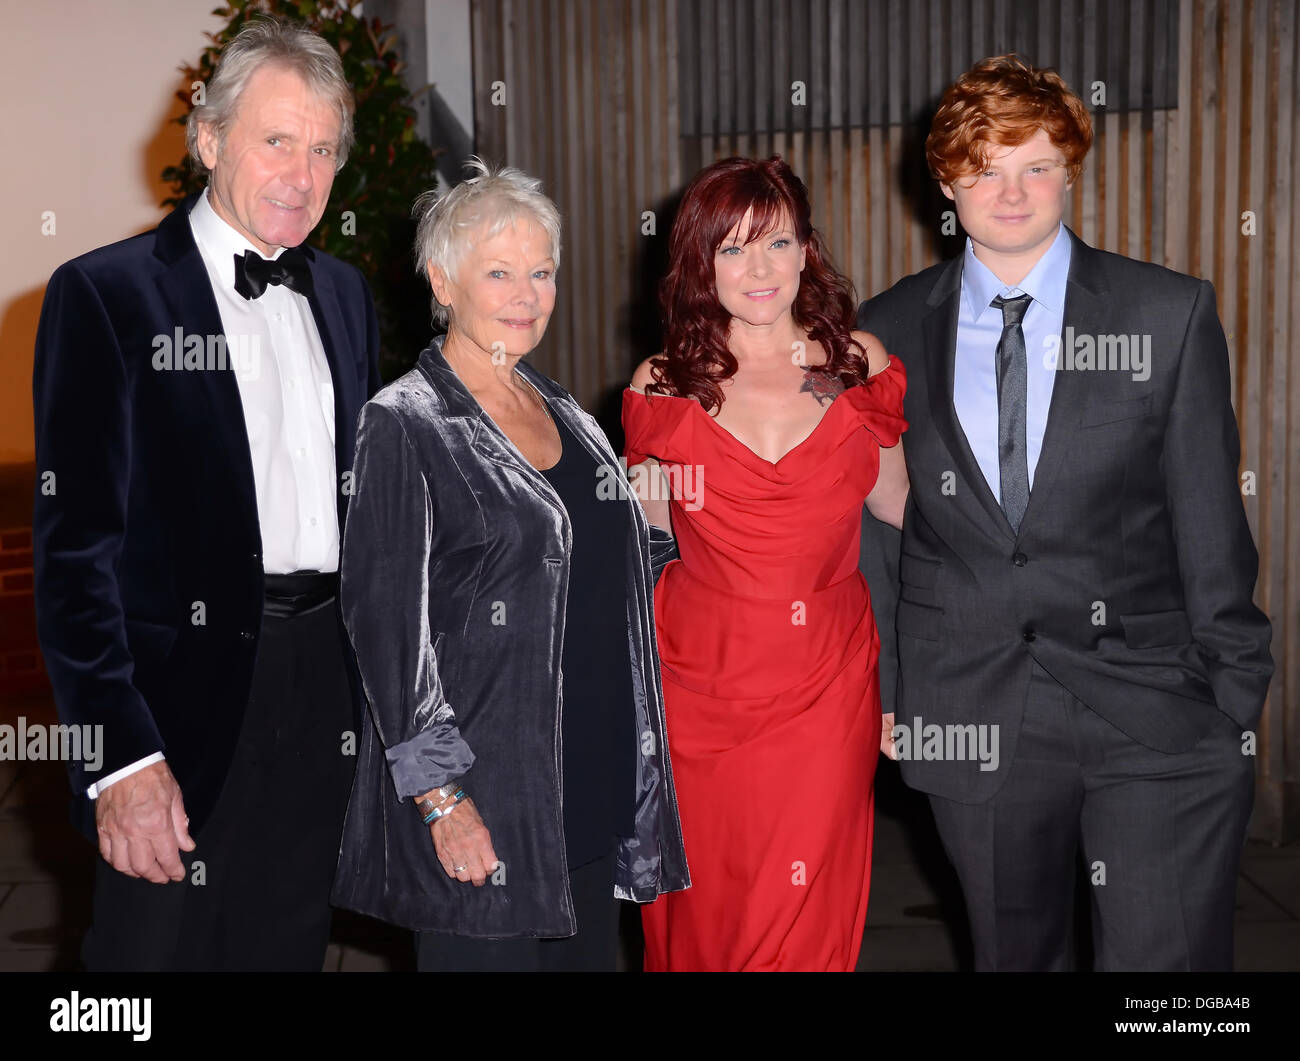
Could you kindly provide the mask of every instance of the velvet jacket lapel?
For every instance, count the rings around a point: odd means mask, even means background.
[[[570,533],[567,510],[547,478],[531,464],[485,412],[441,354],[443,336],[439,336],[421,358],[422,370],[441,396],[447,416],[475,421],[471,444],[484,458],[513,468],[528,481],[531,487],[561,515],[567,537]],[[584,413],[575,402],[555,394],[556,385],[522,359],[516,369],[544,400],[551,415],[564,424],[598,465],[618,466],[617,459],[600,429],[594,423],[583,419]]]
[[[557,510],[563,522],[566,541],[570,540],[571,533],[567,511],[549,482],[524,456],[484,410],[443,356],[441,350],[445,336],[438,336],[420,357],[420,368],[440,396],[447,417],[472,421],[471,446],[485,459],[514,469],[545,502]],[[521,372],[526,369],[525,378],[533,382],[528,373],[536,374],[531,368],[519,362]],[[555,414],[555,404],[548,401],[548,407]]]

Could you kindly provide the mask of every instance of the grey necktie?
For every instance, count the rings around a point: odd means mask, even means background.
[[[1027,352],[1021,323],[1031,301],[1031,296],[1024,294],[1013,298],[995,297],[990,304],[1002,310],[1004,326],[998,346],[998,440],[1001,506],[1014,530],[1018,530],[1028,503],[1029,491],[1026,433]]]

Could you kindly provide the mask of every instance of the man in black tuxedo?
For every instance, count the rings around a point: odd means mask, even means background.
[[[83,255],[57,269],[48,285],[37,338],[34,387],[38,483],[34,523],[36,601],[41,645],[62,723],[103,727],[100,764],[70,763],[76,821],[99,845],[92,926],[82,950],[88,969],[320,969],[329,930],[328,896],[354,761],[349,739],[357,720],[354,680],[336,600],[338,558],[359,408],[378,389],[376,318],[367,285],[356,268],[300,246],[323,215],[333,180],[351,145],[353,102],[337,53],[304,27],[259,19],[230,42],[187,130],[191,156],[209,176],[207,191],[178,207],[153,231]]]
[[[1100,969],[1209,969],[1231,967],[1235,879],[1254,792],[1251,730],[1259,719],[1272,671],[1269,622],[1251,601],[1258,565],[1238,486],[1238,431],[1230,401],[1228,354],[1210,283],[1090,248],[1061,224],[1067,196],[1092,140],[1090,117],[1060,78],[1008,56],[980,62],[946,92],[927,141],[927,159],[969,237],[964,255],[901,281],[860,308],[858,326],[875,334],[908,368],[906,456],[911,486],[897,566],[896,632],[899,670],[895,748],[907,783],[929,794],[942,842],[962,881],[980,970],[1055,970],[1071,966],[1071,913],[1080,852],[1091,884],[1096,962]],[[863,560],[877,605],[887,611],[891,594],[882,527],[866,520]]]

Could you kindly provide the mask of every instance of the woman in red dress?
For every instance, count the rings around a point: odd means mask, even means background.
[[[647,970],[853,970],[858,956],[868,901],[873,812],[872,785],[878,749],[892,752],[882,721],[876,666],[879,643],[865,581],[857,570],[862,504],[877,518],[900,527],[908,485],[901,447],[904,370],[868,333],[854,331],[852,286],[833,270],[813,229],[804,185],[778,156],[768,160],[726,159],[703,170],[688,187],[671,233],[669,270],[660,292],[667,336],[664,353],[641,364],[624,396],[623,419],[632,478],[652,523],[673,532],[679,557],[666,566],[654,592],[668,734],[692,887],[643,907]]]

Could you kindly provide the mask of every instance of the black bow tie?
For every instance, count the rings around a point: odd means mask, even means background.
[[[286,249],[276,260],[267,260],[251,250],[234,256],[235,268],[235,290],[246,299],[258,299],[269,285],[281,284],[307,297],[311,297],[315,291],[306,255],[300,247]]]

